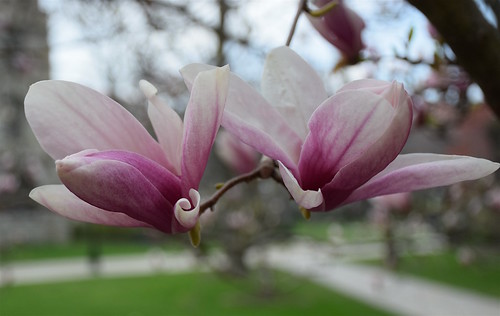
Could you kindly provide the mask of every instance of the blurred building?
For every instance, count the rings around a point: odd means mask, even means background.
[[[28,196],[30,189],[42,183],[49,183],[53,168],[53,161],[41,150],[28,125],[24,115],[24,98],[30,85],[35,82],[49,78],[49,48],[47,42],[47,15],[40,11],[36,0],[1,0],[0,5],[0,246],[14,242],[41,241],[48,239],[62,240],[68,233],[67,222],[38,207]]]

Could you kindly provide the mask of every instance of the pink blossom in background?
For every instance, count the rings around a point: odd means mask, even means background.
[[[365,24],[362,18],[355,12],[346,6],[342,0],[337,0],[338,4],[321,17],[314,17],[308,14],[307,16],[311,23],[320,34],[329,42],[337,48],[350,63],[355,63],[359,58],[359,53],[364,47],[361,35],[362,30],[365,28]],[[318,0],[313,3],[320,8],[331,2],[330,0]]]
[[[215,151],[219,158],[230,168],[237,173],[242,174],[250,171],[257,167],[260,157],[259,153],[249,146],[243,143],[237,138],[231,134],[221,129],[215,143]]]
[[[403,193],[398,193],[380,196],[369,199],[370,204],[372,205],[370,215],[371,220],[375,223],[382,226],[387,226],[390,221],[391,213],[394,214],[399,213],[403,214],[409,212],[411,209],[411,193],[407,192],[401,192]]]
[[[19,188],[20,184],[20,183],[16,175],[12,173],[0,173],[0,194],[5,193],[13,193]]]
[[[372,204],[374,208],[378,209],[382,209],[390,211],[404,211],[410,208],[411,202],[411,193],[407,192],[401,192],[403,193],[398,193],[380,196],[370,199],[370,203]]]
[[[461,117],[455,121],[456,123],[454,127],[450,132],[447,139],[446,153],[464,155],[468,155],[473,154],[480,157],[490,159],[495,157],[496,146],[492,141],[491,132],[492,128],[496,122],[496,118],[491,108],[484,104],[480,104],[472,107]],[[448,107],[458,112],[458,110],[448,105]]]
[[[28,122],[42,147],[56,162],[56,170],[63,184],[41,186],[32,190],[30,197],[55,212],[72,219],[86,222],[117,226],[140,226],[153,227],[168,234],[188,231],[194,227],[199,217],[200,196],[197,190],[207,162],[209,154],[221,121],[228,87],[228,66],[200,73],[194,81],[183,122],[177,114],[156,96],[156,90],[149,82],[141,81],[141,89],[149,100],[148,113],[159,142],[153,139],[146,130],[132,115],[116,102],[93,90],[75,83],[60,81],[41,81],[31,86],[25,100],[25,111]]]
[[[486,204],[491,207],[496,211],[500,211],[500,187],[496,186],[487,191],[485,196],[486,200]]]
[[[483,159],[468,157],[419,153],[399,155],[408,137],[412,120],[412,102],[401,83],[394,82],[390,83],[376,80],[361,80],[348,83],[333,96],[328,97],[320,78],[310,66],[288,47],[281,47],[271,51],[266,60],[261,87],[262,95],[234,74],[230,75],[228,95],[221,126],[263,154],[277,161],[285,184],[292,196],[299,205],[311,211],[327,211],[349,203],[377,196],[447,185],[461,181],[481,178],[499,169],[499,164]],[[207,65],[193,64],[181,69],[187,86],[191,88],[198,72],[214,68]]]
[[[427,79],[424,83],[425,86],[429,88],[434,88],[442,90],[450,89],[450,86],[454,87],[461,93],[465,93],[469,87],[472,83],[468,75],[461,67],[457,66],[442,66],[437,70],[432,71]]]

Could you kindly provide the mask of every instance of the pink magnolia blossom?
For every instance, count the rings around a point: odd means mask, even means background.
[[[20,184],[18,179],[16,175],[12,173],[0,173],[0,194],[7,193],[14,193],[19,188]]]
[[[260,156],[261,155],[249,146],[243,143],[236,137],[226,131],[220,130],[215,145],[215,152],[224,163],[235,172],[242,174],[250,171],[257,167]]]
[[[89,88],[73,83],[61,81],[42,81],[31,86],[25,100],[25,110],[27,119],[42,148],[56,161],[56,170],[63,184],[37,187],[30,194],[31,198],[55,212],[72,219],[93,223],[117,226],[138,226],[153,227],[168,234],[189,231],[195,226],[199,216],[200,196],[197,190],[207,162],[210,151],[220,124],[227,92],[229,70],[225,67],[200,73],[195,79],[183,122],[179,116],[156,96],[156,90],[149,82],[141,81],[141,89],[149,100],[148,114],[158,139],[158,143],[133,116],[115,101]]]
[[[370,218],[373,222],[386,228],[390,230],[391,214],[405,214],[411,210],[411,193],[407,192],[401,192],[392,194],[375,197],[370,199],[369,201],[372,205],[370,214]]]
[[[380,196],[370,199],[371,204],[372,204],[374,209],[379,210],[388,211],[403,212],[409,209],[411,205],[411,193],[407,192],[400,192],[402,193],[397,193],[386,195]]]
[[[499,186],[495,186],[486,192],[485,198],[486,200],[486,204],[493,208],[495,210],[500,211],[500,188]]]
[[[336,5],[329,11],[321,17],[314,17],[308,14],[307,16],[314,27],[326,40],[339,49],[348,61],[355,62],[359,57],[359,53],[364,47],[361,35],[362,30],[365,28],[365,24],[362,18],[356,13],[345,5],[342,0],[338,0]],[[331,0],[319,0],[314,2],[318,7],[322,7],[328,4]]]
[[[391,83],[375,80],[360,80],[347,84],[334,95],[328,98],[320,78],[310,66],[288,47],[282,47],[272,50],[266,60],[261,87],[262,95],[234,74],[230,74],[228,94],[222,122],[223,127],[244,142],[270,158],[277,160],[284,183],[297,203],[306,209],[314,211],[326,211],[345,204],[382,195],[416,190],[445,185],[486,176],[499,168],[499,164],[487,160],[468,157],[418,153],[399,155],[408,137],[412,120],[412,102],[402,85],[396,82]],[[213,67],[207,65],[192,64],[181,70],[189,88],[198,72]]]

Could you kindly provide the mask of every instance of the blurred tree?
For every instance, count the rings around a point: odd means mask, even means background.
[[[28,197],[28,192],[39,183],[46,183],[48,177],[44,160],[47,156],[42,152],[25,120],[23,103],[29,85],[34,82],[49,78],[49,67],[46,23],[47,19],[46,15],[40,11],[36,0],[17,1],[13,0],[0,1],[0,166],[0,209],[23,205],[31,203]]]
[[[498,28],[500,13],[500,0],[485,0],[481,1],[467,0],[407,0],[426,16],[455,54],[458,63],[482,89],[488,104],[500,119],[500,91],[498,87],[498,78],[500,78],[500,32]],[[488,5],[493,13],[495,22],[490,22],[483,11],[478,7],[478,2]]]

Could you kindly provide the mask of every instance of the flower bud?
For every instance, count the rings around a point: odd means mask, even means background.
[[[365,28],[365,24],[362,18],[356,13],[345,5],[342,0],[338,0],[338,3],[331,9],[320,17],[315,17],[310,14],[307,15],[312,24],[321,35],[329,42],[341,51],[347,63],[352,64],[356,63],[359,59],[359,53],[364,47],[361,36],[361,31]],[[324,0],[318,0],[313,3],[320,8],[328,4],[332,1]]]

